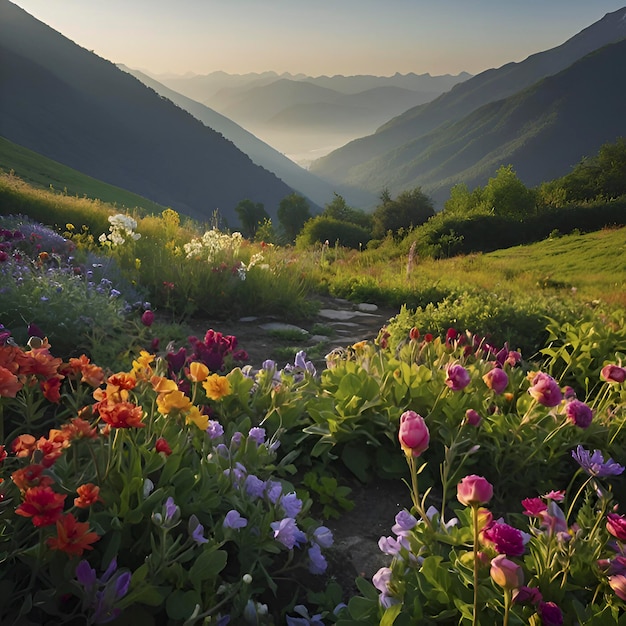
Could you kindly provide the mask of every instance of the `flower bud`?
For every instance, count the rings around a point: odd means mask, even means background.
[[[475,475],[468,475],[461,480],[457,487],[457,498],[460,503],[466,506],[485,504],[489,502],[493,495],[493,487],[485,478]]]
[[[454,391],[458,391],[464,389],[469,384],[471,379],[468,371],[460,364],[449,365],[447,369],[447,376],[445,382],[448,387]]]
[[[506,557],[506,555],[499,555],[491,561],[490,575],[494,582],[505,589],[515,589],[521,587],[524,582],[524,576],[522,568],[517,564]]]
[[[576,399],[573,399],[567,403],[565,410],[567,418],[575,425],[583,429],[588,428],[592,421],[593,415],[592,410],[584,403]]]
[[[493,390],[497,394],[503,393],[508,384],[508,377],[504,370],[498,367],[495,367],[483,376],[483,380],[489,389]]]
[[[547,407],[551,407],[558,406],[562,400],[562,393],[557,383],[552,377],[544,373],[540,372],[533,376],[531,386],[528,390],[529,394],[540,404]]]
[[[608,579],[609,584],[617,596],[623,600],[626,600],[626,575],[622,574],[611,576]]]
[[[608,364],[602,368],[601,372],[601,376],[604,381],[611,383],[623,383],[626,379],[626,368],[613,364]]]
[[[542,626],[561,626],[563,623],[563,615],[561,609],[553,602],[540,602],[537,611],[541,619]]]
[[[153,311],[149,310],[147,310],[142,314],[141,321],[144,326],[149,327],[153,324],[154,320],[154,315]]]
[[[626,518],[620,515],[613,513],[608,513],[607,518],[606,527],[609,533],[616,538],[621,541],[626,541]]]
[[[467,409],[465,416],[465,420],[468,425],[475,426],[479,426],[482,420],[482,419],[479,413],[473,409]]]
[[[413,411],[405,411],[400,418],[399,439],[402,448],[406,455],[416,457],[420,456],[428,447],[430,438],[429,431],[423,418]]]

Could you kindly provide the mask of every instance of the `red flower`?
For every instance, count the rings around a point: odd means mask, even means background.
[[[43,394],[46,399],[50,402],[55,403],[59,403],[61,398],[60,393],[61,379],[57,377],[54,377],[40,382],[40,386]]]
[[[69,445],[66,440],[62,439],[58,441],[41,437],[36,444],[36,450],[42,453],[41,464],[47,468],[52,466],[61,455],[64,449]]]
[[[155,444],[155,448],[156,452],[161,453],[161,452],[168,456],[172,453],[172,451],[166,439],[164,438],[158,438]]]
[[[101,402],[98,406],[98,412],[103,421],[115,428],[140,428],[146,425],[141,421],[143,416],[143,411],[142,407],[129,402],[121,402],[111,405]]]
[[[87,483],[78,487],[76,491],[79,497],[74,499],[74,505],[79,508],[88,508],[96,502],[101,501],[102,503],[102,499],[99,495],[100,488],[92,483]]]
[[[24,498],[24,502],[15,509],[16,514],[26,517],[31,517],[34,526],[39,527],[52,525],[59,519],[62,514],[64,503],[66,496],[56,493],[48,486],[40,486],[28,489],[25,493]]]
[[[72,419],[69,423],[62,425],[61,429],[65,434],[68,440],[81,439],[81,438],[88,439],[95,439],[98,435],[97,430],[87,421],[79,417],[77,417]]]
[[[6,459],[7,457],[7,453],[4,445],[0,445],[0,463]]]
[[[48,486],[54,483],[51,477],[42,473],[46,468],[41,464],[32,464],[24,468],[14,471],[11,477],[14,483],[23,493],[28,489],[39,486],[40,487]]]
[[[154,320],[154,315],[153,311],[149,310],[144,311],[144,312],[141,317],[141,321],[144,326],[149,327],[153,324]]]
[[[69,555],[81,556],[85,550],[93,550],[91,544],[99,540],[99,535],[94,532],[89,532],[89,522],[78,522],[72,514],[69,513],[59,518],[56,522],[57,532],[57,537],[52,537],[47,540],[48,545],[51,549],[64,551]]]

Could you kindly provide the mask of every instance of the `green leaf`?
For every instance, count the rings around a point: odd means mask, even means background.
[[[195,583],[206,580],[219,574],[225,566],[227,561],[227,552],[223,550],[214,550],[210,549],[205,551],[200,554],[189,571],[189,578]]]
[[[378,601],[378,592],[374,586],[365,579],[361,577],[356,579],[355,583],[360,592],[368,599]]]
[[[168,615],[171,619],[179,621],[189,618],[195,610],[196,606],[201,604],[201,599],[200,594],[195,591],[188,591],[176,590],[168,596],[166,603],[166,610]]]
[[[398,603],[393,605],[386,609],[380,621],[380,626],[392,626],[402,609],[402,604]]]

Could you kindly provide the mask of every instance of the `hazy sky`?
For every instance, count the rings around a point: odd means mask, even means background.
[[[113,62],[157,73],[209,73],[219,69],[233,74],[271,70],[312,75],[355,74],[390,75],[396,73],[456,74],[464,70],[474,74],[558,45],[610,12],[626,6],[625,0],[96,0],[13,0],[17,5],[82,46]]]

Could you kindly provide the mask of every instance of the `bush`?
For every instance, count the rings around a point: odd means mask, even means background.
[[[298,248],[304,248],[313,246],[318,243],[323,243],[327,241],[332,245],[337,243],[341,246],[354,249],[360,249],[366,245],[371,238],[371,234],[367,229],[350,222],[337,220],[333,218],[321,216],[318,216],[307,221],[297,239],[296,244]]]

